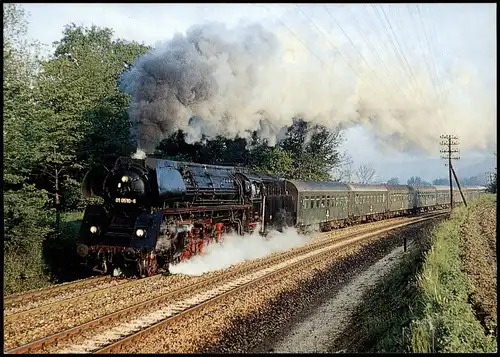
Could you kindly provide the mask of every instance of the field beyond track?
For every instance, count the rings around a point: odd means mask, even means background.
[[[405,258],[374,288],[366,293],[353,321],[342,336],[334,341],[330,351],[375,352],[497,352],[497,273],[496,242],[496,195],[488,194],[470,202],[468,206],[456,208],[450,218],[442,222],[429,232],[426,238],[412,244]]]

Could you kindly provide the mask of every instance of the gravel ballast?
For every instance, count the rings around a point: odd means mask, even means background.
[[[352,278],[358,273],[391,252],[395,247],[401,245],[403,233],[411,238],[429,222],[402,229],[332,253],[331,257],[317,261],[306,270],[296,271],[241,291],[224,299],[206,307],[202,310],[162,329],[146,337],[134,346],[127,347],[123,352],[134,353],[175,353],[212,352],[216,353],[239,352],[265,352],[272,351],[275,341],[296,322],[309,314],[326,297],[337,292]]]

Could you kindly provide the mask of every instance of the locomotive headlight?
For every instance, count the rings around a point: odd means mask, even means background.
[[[136,231],[136,235],[139,237],[140,237],[144,236],[145,232],[143,229],[139,229]]]
[[[98,229],[96,226],[91,226],[90,228],[90,232],[94,234],[97,233]]]
[[[125,183],[129,181],[129,177],[127,176],[123,176],[121,179],[122,182]]]

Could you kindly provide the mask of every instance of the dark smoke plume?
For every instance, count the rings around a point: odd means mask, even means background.
[[[310,47],[323,54],[323,63],[285,30],[266,28],[260,24],[240,25],[230,29],[223,24],[210,23],[194,26],[153,49],[135,61],[131,69],[121,76],[121,88],[132,96],[129,114],[139,149],[150,153],[161,140],[179,129],[187,133],[187,141],[199,141],[204,134],[209,138],[219,135],[249,137],[253,130],[273,144],[283,128],[292,124],[294,116],[331,128],[363,125],[368,127],[376,140],[399,150],[414,149],[431,152],[438,150],[438,134],[446,128],[468,137],[468,142],[463,141],[463,146],[485,147],[495,143],[496,121],[488,127],[476,125],[475,117],[496,114],[496,104],[493,109],[488,101],[474,107],[464,107],[460,99],[443,103],[436,95],[436,89],[421,63],[412,63],[418,87],[405,76],[394,70],[389,77],[382,75],[383,71],[374,60],[368,68],[361,60],[347,63],[332,55],[333,50],[323,43],[306,28],[292,29],[306,39]],[[443,78],[441,91],[445,92],[458,86],[465,77],[463,71],[450,78]],[[388,68],[399,66],[394,55],[388,54],[384,61]],[[478,103],[487,96],[478,95]],[[395,141],[387,138],[402,138]]]

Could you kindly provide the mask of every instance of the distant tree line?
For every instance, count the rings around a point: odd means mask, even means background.
[[[472,176],[470,177],[459,178],[461,186],[485,186],[486,184],[484,179],[479,176]],[[424,180],[418,176],[413,176],[407,180],[407,185],[431,185],[430,183]],[[434,180],[433,179],[432,185],[449,185],[449,178],[439,178]],[[387,184],[392,185],[398,185],[401,183],[397,177],[393,177],[387,181]],[[453,186],[456,186],[456,183],[453,179]]]

